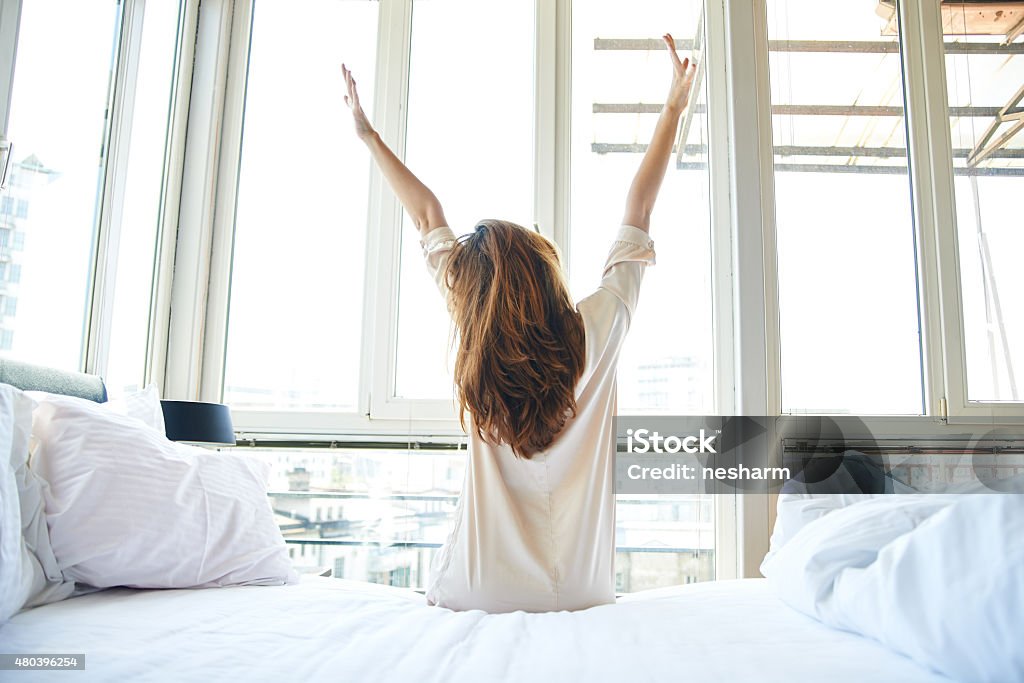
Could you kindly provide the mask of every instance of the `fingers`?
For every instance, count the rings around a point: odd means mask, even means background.
[[[689,58],[680,60],[674,39],[670,33],[667,33],[662,36],[662,39],[670,53],[670,57],[672,58],[674,65],[678,66],[685,72],[688,70],[694,71],[697,65],[697,61]]]
[[[685,69],[685,68],[678,55],[674,39],[671,34],[667,33],[662,36],[662,39],[668,50],[674,66]]]
[[[345,97],[345,103],[351,107],[358,106],[359,100],[357,90],[357,85],[351,71],[347,69],[346,65],[342,63],[342,71],[346,84],[347,94]]]

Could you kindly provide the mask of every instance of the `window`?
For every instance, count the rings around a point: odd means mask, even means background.
[[[0,313],[4,316],[14,317],[17,313],[17,298],[10,296],[0,297]]]
[[[13,345],[14,331],[7,329],[0,329],[0,350],[10,350]]]
[[[16,154],[10,169],[11,178],[2,208],[9,216],[13,207],[14,228],[30,236],[9,272],[4,293],[18,296],[20,302],[3,355],[59,368],[81,368],[85,324],[91,285],[91,258],[96,232],[99,179],[105,171],[105,159],[96,153],[106,149],[105,135],[112,66],[116,54],[121,12],[118,1],[72,3],[41,0],[23,4],[8,133]]]
[[[133,94],[132,119],[124,124],[130,129],[130,146],[124,175],[125,187],[115,264],[110,339],[105,376],[106,384],[112,395],[138,388],[142,383],[146,366],[152,292],[170,110],[178,41],[179,4],[170,2],[145,3],[137,76]]]
[[[359,76],[360,96],[372,118],[378,4],[365,2],[258,0],[254,3],[234,239],[234,250],[223,396],[232,406],[282,410],[321,409],[355,412],[358,399],[361,353],[369,162],[346,117],[340,68],[343,61]]]
[[[455,450],[277,449],[247,449],[243,452],[265,460],[271,465],[270,499],[287,543],[301,547],[299,567],[341,567],[334,577],[389,582],[390,572],[404,570],[403,585],[424,586],[431,558],[447,536],[465,468],[464,453]]]
[[[878,15],[872,3],[833,3],[825,14],[814,0],[769,0],[767,6],[773,141],[775,157],[775,208],[783,412],[879,414],[922,414],[923,408],[920,329],[917,296],[917,265],[907,157],[900,44],[895,24]]]
[[[627,192],[651,136],[670,83],[671,70],[663,43],[651,37],[652,27],[670,29],[684,58],[703,36],[703,1],[652,0],[632,3],[626,12],[618,1],[576,3],[572,12],[572,86],[570,279],[577,300],[591,293],[598,283],[607,252],[623,214]],[[706,92],[701,84],[693,94],[694,114],[683,155],[672,160],[651,221],[651,236],[656,245],[658,264],[647,269],[640,302],[618,365],[620,414],[698,414],[714,412],[709,182],[707,156]],[[664,378],[668,382],[652,391],[651,381]]]
[[[171,98],[178,41],[178,2],[145,3],[137,74],[132,101],[132,118],[124,124],[131,127],[131,140],[125,174],[125,189],[118,240],[111,332],[111,341],[104,379],[113,396],[136,388],[142,383],[145,367],[160,215]]]
[[[15,231],[13,241],[13,249],[19,251],[24,250],[25,246],[25,233],[20,231]]]
[[[1024,40],[1012,38],[1013,26],[1004,22],[983,22],[968,2],[945,2],[942,6],[946,78],[953,151],[957,238],[968,400],[973,401],[1024,401],[1024,313],[1019,298],[1024,289],[1024,273],[1019,264],[1019,256],[1024,253],[1024,233],[1021,229],[1020,195],[1024,189],[1024,100]]]
[[[224,154],[217,181],[229,176],[240,148],[237,186],[217,187],[213,242],[233,238],[231,264],[215,264],[210,274],[214,313],[229,306],[226,336],[219,318],[185,348],[200,365],[226,350],[189,385],[233,404],[240,429],[300,436],[370,434],[388,439],[453,434],[449,323],[443,304],[424,273],[417,237],[386,188],[380,192],[365,151],[348,129],[337,66],[346,61],[358,76],[363,102],[382,135],[439,196],[456,233],[468,232],[483,217],[505,218],[557,234],[577,299],[592,291],[668,86],[669,67],[657,35],[666,28],[708,68],[694,96],[688,127],[667,174],[651,230],[659,251],[619,364],[619,409],[626,413],[708,413],[745,401],[790,413],[943,414],[943,398],[959,392],[950,377],[964,370],[964,397],[995,416],[1020,415],[1021,359],[1021,318],[1012,297],[1023,285],[1012,257],[1021,251],[1015,193],[1021,174],[1021,38],[979,33],[953,18],[957,3],[834,3],[825,14],[810,0],[711,3],[644,0],[628,6],[610,0],[547,2],[420,0],[375,3],[249,0],[235,4],[231,57],[206,62],[227,70],[230,87],[217,151],[201,138],[186,142],[190,153]],[[259,448],[280,470],[273,501],[297,557],[342,576],[421,585],[465,471],[462,457],[440,448],[427,481],[451,482],[450,491],[412,485],[422,465],[400,450],[333,452]],[[707,579],[733,554],[715,544],[732,505],[691,498],[620,501],[617,570],[620,590]],[[941,13],[946,53],[935,72],[935,54],[915,48],[930,12]],[[765,26],[765,35],[727,36],[734,26]],[[953,158],[945,169],[945,115],[951,121]],[[206,226],[180,225],[186,237],[209,237]],[[245,83],[244,110],[231,92]],[[30,186],[24,175],[13,177],[12,188]],[[487,35],[487,46],[467,41],[469,35]],[[201,301],[172,302],[188,312]],[[945,85],[949,101],[932,101]]]
[[[534,167],[534,10],[532,3],[512,0],[415,0],[413,8],[405,161],[437,195],[455,234],[470,233],[481,218],[499,218],[531,228],[534,222],[533,189]],[[397,360],[393,396],[409,399],[451,399],[453,359],[449,354],[450,319],[435,286],[426,275],[416,230],[407,219],[401,227],[401,260],[398,309]],[[470,35],[486,35],[488,43],[502,47],[493,51],[465,39]],[[480,49],[480,59],[470,56]]]
[[[242,452],[267,461],[271,465],[270,496],[272,508],[298,568],[335,567],[334,577],[424,588],[432,558],[447,537],[453,520],[466,466],[464,450],[430,448],[404,450],[245,448]],[[711,496],[635,496],[618,498],[616,541],[617,590],[626,592],[714,578],[714,525]],[[335,517],[330,511],[341,503],[345,504]]]

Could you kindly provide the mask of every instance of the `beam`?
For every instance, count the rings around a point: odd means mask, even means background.
[[[702,87],[706,69],[706,62],[703,53],[704,11],[702,7],[700,17],[697,23],[697,30],[693,42],[693,56],[699,61],[687,95],[688,105],[684,113],[678,134],[676,143],[678,151],[676,161],[677,165],[682,162],[682,157],[685,150],[685,145],[693,119],[697,112],[694,93],[699,91]]]
[[[773,148],[774,154],[780,156],[868,157],[873,158],[906,158],[906,149],[902,147],[854,147],[780,145]],[[617,153],[645,153],[648,146],[644,143],[591,143],[591,151],[598,154]],[[1015,159],[1024,159],[1024,148],[995,150],[988,158]],[[704,145],[687,144],[683,154],[697,156],[706,154],[708,148]],[[965,148],[953,149],[953,157],[967,159],[971,151]]]
[[[773,115],[812,116],[823,116],[902,117],[905,109],[901,106],[840,105],[789,104],[772,105],[771,111]],[[592,114],[659,114],[663,105],[652,103],[593,103]],[[949,107],[949,116],[956,118],[986,118],[1000,115],[1004,108],[988,106],[989,107]],[[1003,120],[1014,120],[1024,117],[1024,107],[1013,107],[1003,114]],[[694,114],[706,114],[706,106],[703,104],[692,105]]]
[[[829,41],[807,40],[769,40],[769,52],[833,53],[854,54],[887,54],[899,52],[899,44],[895,41]],[[1007,45],[999,43],[975,43],[945,42],[945,54],[984,54],[1007,55],[1024,54],[1024,43],[1015,43]],[[632,39],[594,38],[594,50],[651,51],[664,50],[661,40],[647,39]],[[678,49],[692,49],[693,40],[676,41]]]
[[[1024,128],[1024,120],[1016,115],[1020,108],[1019,106],[1024,97],[1024,85],[1022,85],[1010,99],[1005,106],[1001,108],[980,139],[975,145],[968,157],[968,166],[975,166],[991,156],[997,151],[1001,149],[1020,131]],[[1014,125],[993,142],[989,142],[1003,123],[1011,120],[1017,121]]]

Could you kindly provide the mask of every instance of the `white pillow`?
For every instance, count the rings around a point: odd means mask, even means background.
[[[166,433],[165,425],[159,392],[156,384],[150,383],[144,390],[128,393],[120,397],[113,398],[101,405],[120,414],[136,417],[162,434]]]
[[[27,453],[28,446],[26,430],[23,426],[26,418],[31,423],[32,402],[19,391],[10,385],[0,384],[0,625],[21,608],[25,601],[21,560],[22,547],[20,501],[16,479],[14,462],[19,452]]]
[[[161,434],[166,434],[165,424],[158,390],[156,385],[151,383],[143,390],[126,394],[120,397],[114,398],[100,404],[85,399],[40,391],[28,391],[23,393],[42,404],[53,397],[65,400],[79,401],[93,405],[97,405],[110,412],[131,417],[138,419]]]
[[[776,519],[770,541],[769,557],[783,546],[804,527],[831,512],[878,497],[899,494],[914,493],[915,490],[895,479],[889,481],[893,493],[858,493],[860,487],[847,467],[840,466],[824,480],[809,485],[795,478],[787,482],[778,497]]]
[[[30,464],[50,484],[46,497],[46,514],[53,550],[66,577],[97,587],[124,586],[147,588],[177,588],[256,584],[275,585],[298,582],[266,494],[268,465],[250,457],[175,444],[134,418],[116,414],[99,404],[53,395],[36,408],[32,434],[37,441]]]
[[[29,444],[34,401],[12,385],[0,384],[0,624],[24,607],[64,599],[71,594],[75,583],[64,578],[50,546],[43,501],[46,484],[28,466]]]

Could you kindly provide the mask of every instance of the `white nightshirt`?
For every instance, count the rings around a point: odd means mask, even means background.
[[[427,597],[428,603],[457,610],[479,609],[489,612],[577,610],[614,602],[615,504],[613,491],[615,438],[613,420],[616,410],[616,364],[636,303],[645,267],[656,260],[649,234],[633,226],[623,226],[614,239],[598,290],[576,303],[583,320],[586,340],[585,368],[576,388],[577,412],[548,448],[529,459],[516,458],[509,445],[488,443],[477,435],[469,415],[467,471],[451,534],[433,561]],[[421,241],[428,269],[447,300],[448,293],[443,274],[456,236],[447,226],[431,230]]]

